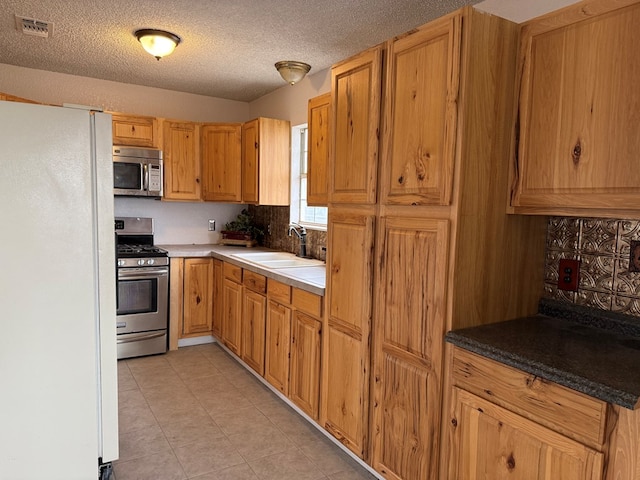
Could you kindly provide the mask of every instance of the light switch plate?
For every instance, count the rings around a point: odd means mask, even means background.
[[[215,231],[215,220],[211,219],[209,219],[208,222],[208,230],[211,231]]]

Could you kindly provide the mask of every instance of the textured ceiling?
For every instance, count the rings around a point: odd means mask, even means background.
[[[283,82],[273,64],[281,60],[295,60],[310,63],[312,74],[356,53],[477,0],[211,0],[135,0],[0,0],[0,63],[155,87],[241,101],[251,101],[283,86]],[[183,38],[173,55],[157,61],[142,49],[132,33],[140,28],[156,28],[170,31]],[[55,24],[51,39],[25,35],[15,28],[15,14]]]

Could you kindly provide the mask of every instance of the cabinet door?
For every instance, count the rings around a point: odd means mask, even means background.
[[[321,353],[321,320],[309,316],[296,310],[293,316],[291,337],[290,388],[289,396],[305,413],[315,420],[318,420],[319,408],[320,365]]]
[[[168,200],[200,200],[201,196],[199,147],[199,125],[189,122],[177,122],[165,121],[163,129],[164,181],[164,198]]]
[[[377,46],[335,66],[331,69],[332,95],[331,147],[330,158],[329,202],[334,203],[376,204],[376,195],[378,152],[378,134],[380,119],[382,57],[382,46]]]
[[[367,455],[368,435],[370,341],[372,306],[374,227],[374,216],[371,208],[364,211],[339,211],[330,208],[328,228],[328,281],[327,286],[328,304],[323,331],[321,425],[357,455],[363,458]]]
[[[308,160],[307,173],[307,204],[311,206],[326,206],[328,202],[328,174],[330,139],[330,129],[331,93],[326,94],[310,99],[308,105]]]
[[[242,199],[243,203],[280,206],[289,205],[290,201],[291,129],[289,121],[262,117],[243,124],[242,131]]]
[[[585,8],[581,3],[570,9],[563,9],[561,15],[544,17],[523,26],[521,46],[521,62],[524,66],[520,87],[519,124],[519,146],[515,161],[512,200],[512,206],[540,208],[546,212],[562,214],[564,208],[572,207],[611,210],[638,209],[640,202],[640,171],[637,167],[640,148],[638,105],[640,98],[637,79],[640,75],[640,29],[636,28],[640,20],[640,3],[593,1]]]
[[[242,151],[241,130],[241,124],[206,124],[201,127],[202,165],[202,182],[203,199],[209,201],[238,202],[242,201],[241,166]]]
[[[259,182],[258,178],[259,166],[259,149],[259,121],[258,119],[244,123],[242,127],[242,203],[258,204],[259,199]]]
[[[264,375],[265,343],[266,300],[266,297],[245,288],[242,317],[242,359],[261,376]]]
[[[265,379],[284,394],[289,395],[289,369],[290,345],[291,323],[291,308],[269,300],[267,310],[265,374]]]
[[[112,113],[112,137],[114,145],[135,146],[154,148],[159,147],[159,137],[158,122],[156,118],[140,116],[124,115]]]
[[[241,331],[242,309],[242,293],[243,289],[242,285],[232,281],[228,278],[224,278],[223,283],[223,304],[224,310],[222,324],[222,339],[224,343],[231,351],[237,355],[241,355]]]
[[[603,454],[537,424],[520,416],[460,389],[454,388],[455,415],[450,422],[455,430],[453,444],[453,457],[449,464],[449,478],[472,480],[488,479],[497,480],[507,479],[530,480],[602,480]]]
[[[451,201],[455,152],[460,59],[462,13],[458,13],[430,23],[414,31],[410,35],[400,36],[388,42],[386,76],[385,107],[381,161],[382,173],[382,202],[389,204],[417,205],[421,204],[448,205]]]
[[[211,258],[186,258],[184,264],[184,312],[183,335],[189,335],[207,333],[211,333],[212,329],[212,321],[213,305],[212,301],[213,261]]]
[[[378,238],[381,243],[381,261],[379,279],[377,286],[377,304],[374,335],[375,339],[373,369],[374,386],[373,399],[373,467],[389,478],[409,480],[436,478],[438,469],[439,435],[434,435],[440,425],[443,335],[445,330],[448,239],[448,221],[417,218],[381,218]]]
[[[214,337],[221,338],[222,324],[224,309],[223,304],[223,261],[214,258],[213,263],[213,310],[212,329]]]

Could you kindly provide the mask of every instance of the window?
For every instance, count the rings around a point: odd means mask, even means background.
[[[307,205],[307,183],[308,163],[307,159],[308,145],[308,134],[307,124],[292,127],[292,183],[290,217],[290,221],[301,224],[307,228],[322,230],[326,230],[328,210],[326,207],[315,207]]]

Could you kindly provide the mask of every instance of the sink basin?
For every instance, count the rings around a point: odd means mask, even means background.
[[[308,267],[322,265],[324,263],[318,260],[301,258],[286,252],[251,252],[249,253],[244,253],[232,254],[232,256],[242,260],[248,262],[267,268],[275,269],[284,268]]]

